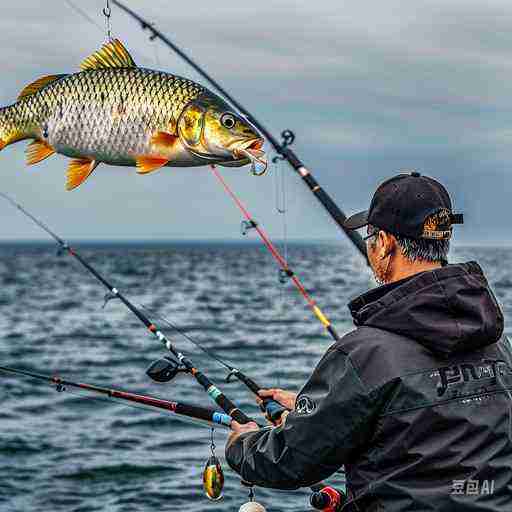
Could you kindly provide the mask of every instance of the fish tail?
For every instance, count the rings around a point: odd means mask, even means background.
[[[0,151],[8,145],[28,137],[29,136],[20,126],[18,122],[17,106],[15,105],[8,106],[0,109]]]

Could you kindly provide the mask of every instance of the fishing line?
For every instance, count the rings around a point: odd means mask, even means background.
[[[84,11],[70,0],[64,0],[67,5],[86,20],[97,28],[103,33],[105,29],[98,23],[93,19]]]
[[[106,2],[105,6],[102,11],[103,14],[105,18],[106,43],[107,42],[108,43],[112,41],[111,19],[111,15],[112,13],[109,0],[106,0]]]
[[[275,200],[275,206],[277,214],[282,218],[282,240],[284,259],[287,263],[289,261],[288,246],[288,237],[287,216],[288,208],[286,190],[286,183],[284,171],[282,164],[283,160],[277,153],[271,160],[274,166]],[[279,309],[278,313],[279,317],[288,314],[286,286],[288,279],[280,270],[279,279],[280,284],[279,289]],[[276,358],[278,362],[277,377],[277,387],[281,387],[281,375],[282,371],[281,358],[277,353]]]
[[[174,330],[182,336],[188,341],[198,348],[211,358],[227,369],[231,371],[234,367],[227,363],[213,352],[202,345],[188,334],[181,328],[169,320],[161,314],[156,312],[150,308],[143,304],[138,305],[150,315],[156,318],[164,324]]]

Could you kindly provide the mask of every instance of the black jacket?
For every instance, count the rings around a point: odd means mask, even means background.
[[[403,512],[512,511],[512,362],[512,350],[509,342],[503,335],[503,315],[478,264],[472,262],[421,273],[405,280],[374,289],[349,304],[357,328],[330,347],[299,394],[296,405],[283,426],[242,435],[226,451],[227,462],[246,480],[261,486],[286,489],[308,486],[327,477],[344,465],[351,501],[344,510]]]

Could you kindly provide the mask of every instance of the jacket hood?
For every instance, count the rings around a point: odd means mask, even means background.
[[[431,271],[423,272],[401,281],[382,286],[366,293],[352,301],[349,306],[355,325],[374,327],[409,337],[419,342],[429,350],[437,354],[447,356],[457,353],[470,351],[490,345],[499,340],[503,332],[504,324],[503,315],[494,295],[491,290],[480,266],[475,261],[462,264],[450,265]]]

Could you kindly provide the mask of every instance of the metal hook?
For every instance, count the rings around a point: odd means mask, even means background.
[[[267,173],[268,165],[267,161],[264,161],[258,160],[258,164],[259,163],[263,165],[263,169],[262,170],[258,172],[256,169],[255,163],[253,160],[251,168],[251,173],[255,176],[262,176]]]

